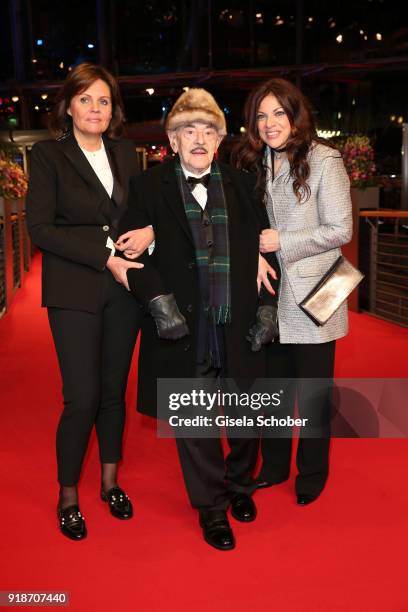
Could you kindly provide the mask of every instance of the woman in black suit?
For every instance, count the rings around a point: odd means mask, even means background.
[[[83,539],[87,533],[84,519],[79,508],[77,484],[92,428],[96,426],[102,470],[101,496],[114,516],[121,519],[132,518],[132,503],[117,483],[117,467],[120,459],[125,415],[125,390],[133,350],[141,319],[141,312],[137,302],[127,288],[127,270],[144,266],[114,256],[119,220],[125,210],[130,178],[138,173],[137,159],[132,143],[120,139],[124,115],[118,84],[104,67],[82,63],[70,73],[59,92],[51,117],[51,127],[61,138],[36,143],[31,153],[31,172],[27,205],[27,221],[32,240],[43,252],[42,305],[47,307],[49,320],[59,362],[63,385],[64,407],[57,430],[57,457],[60,491],[57,512],[62,533],[73,540]],[[143,249],[153,240],[153,230],[146,228],[128,234],[119,247],[124,251],[126,241],[132,244],[132,250]]]

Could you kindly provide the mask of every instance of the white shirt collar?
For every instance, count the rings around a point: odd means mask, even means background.
[[[91,157],[95,157],[99,154],[100,155],[105,152],[105,148],[104,143],[102,138],[101,140],[101,146],[98,150],[94,151],[89,151],[85,149],[79,145],[84,154]]]
[[[209,167],[200,173],[198,174],[194,174],[186,169],[180,159],[180,163],[184,174],[187,179],[189,176],[193,176],[194,177],[199,178],[203,176],[211,171],[211,163]]]

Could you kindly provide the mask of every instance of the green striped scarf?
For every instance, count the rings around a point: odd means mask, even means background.
[[[207,203],[206,208],[212,223],[214,242],[210,250],[206,241],[206,233],[202,224],[203,211],[194,197],[185,177],[179,161],[176,161],[176,172],[187,218],[191,229],[195,247],[196,258],[200,279],[204,287],[208,288],[208,300],[209,312],[216,324],[227,324],[231,319],[230,262],[228,226],[228,214],[221,174],[218,164],[214,161],[211,166],[211,176],[207,191]]]

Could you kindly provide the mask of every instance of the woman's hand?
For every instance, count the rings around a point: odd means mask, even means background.
[[[116,281],[123,285],[129,292],[130,290],[127,277],[127,271],[130,269],[139,269],[144,267],[144,265],[140,263],[136,262],[129,262],[125,260],[120,257],[114,257],[110,256],[107,261],[106,268],[110,270]]]
[[[260,239],[260,253],[275,252],[281,249],[280,248],[279,232],[276,229],[266,229],[261,232]]]
[[[269,280],[268,275],[269,273],[273,279],[277,280],[277,275],[274,269],[273,269],[262,255],[259,255],[258,266],[257,282],[258,290],[258,295],[261,288],[261,284],[263,284],[270,294],[275,295],[275,292]]]
[[[120,236],[115,244],[115,248],[123,252],[128,259],[135,259],[141,255],[155,239],[155,235],[153,229],[148,226],[141,229],[128,231]]]

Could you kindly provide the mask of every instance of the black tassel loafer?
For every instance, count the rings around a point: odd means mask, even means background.
[[[84,518],[78,506],[79,505],[72,505],[65,508],[57,507],[57,515],[59,522],[61,532],[67,537],[73,540],[78,541],[83,539],[88,535]]]
[[[133,509],[132,504],[129,498],[126,494],[121,488],[116,486],[110,489],[106,493],[101,489],[101,497],[102,501],[109,503],[110,513],[115,517],[123,520],[127,520],[133,517]]]

